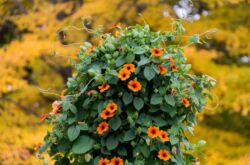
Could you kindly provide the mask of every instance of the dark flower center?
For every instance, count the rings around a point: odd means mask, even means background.
[[[119,165],[119,161],[117,159],[115,162],[115,165]]]

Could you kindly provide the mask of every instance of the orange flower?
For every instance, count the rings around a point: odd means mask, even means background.
[[[109,103],[106,107],[106,109],[113,113],[114,112],[116,111],[118,107],[117,104],[112,101],[112,102]]]
[[[110,28],[111,29],[117,28],[121,28],[122,26],[122,24],[118,22],[118,23],[113,24]]]
[[[183,104],[186,108],[190,106],[190,103],[188,99],[187,98],[183,98],[182,101]]]
[[[158,128],[154,126],[150,126],[147,131],[147,133],[150,138],[154,138],[158,137],[159,133],[159,129]]]
[[[90,46],[85,52],[86,54],[90,54],[95,48],[95,46]]]
[[[162,129],[159,133],[159,136],[162,142],[170,141],[169,140],[168,133],[166,131],[162,131]]]
[[[116,30],[114,34],[115,37],[120,37],[121,35],[120,31]]]
[[[159,69],[161,75],[165,74],[167,71],[168,70],[164,67],[166,66],[160,65],[158,65],[158,69]]]
[[[54,101],[52,104],[52,114],[54,115],[58,114],[59,110],[60,112],[61,107],[60,103],[58,102],[60,101]]]
[[[114,157],[113,159],[112,157],[112,161],[111,159],[110,165],[123,165],[124,163],[123,164],[123,159],[122,159],[119,157]]]
[[[131,73],[134,72],[135,72],[135,65],[133,64],[124,64],[123,67],[125,69],[131,72]]]
[[[98,161],[98,165],[109,165],[109,160],[106,158],[102,158]]]
[[[135,80],[130,80],[128,84],[128,88],[132,91],[135,92],[139,92],[137,91],[141,90],[141,85],[139,81]]]
[[[163,50],[155,48],[153,48],[151,49],[151,53],[153,56],[157,56],[158,57],[163,55]]]
[[[119,78],[123,81],[127,80],[130,76],[131,74],[129,70],[128,72],[128,70],[124,68],[120,70],[118,74],[118,78]]]
[[[63,98],[64,98],[65,94],[65,93],[67,89],[65,89],[61,91],[60,97]]]
[[[110,110],[105,109],[101,112],[101,116],[100,114],[101,118],[105,119],[105,120],[114,116],[114,112],[113,114]]]
[[[43,114],[40,118],[40,122],[42,122],[48,118],[49,116],[49,114]]]
[[[97,131],[99,135],[100,135],[109,130],[109,124],[107,122],[103,122],[99,124],[97,128]]]
[[[166,150],[160,150],[158,153],[158,158],[164,160],[164,161],[168,161],[170,158],[170,153]]]
[[[99,88],[99,89],[101,93],[102,93],[109,89],[110,87],[110,85],[105,82],[101,85],[97,87]]]
[[[177,72],[178,70],[175,64],[171,64],[171,68],[173,72]]]

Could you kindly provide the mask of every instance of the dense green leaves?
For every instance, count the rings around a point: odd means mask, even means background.
[[[53,129],[53,135],[63,140],[55,140],[58,145],[57,150],[64,153],[70,153],[70,160],[76,164],[96,164],[101,157],[123,157],[125,165],[134,164],[138,165],[151,164],[162,164],[162,160],[156,159],[157,153],[160,149],[168,149],[175,147],[176,151],[181,151],[179,144],[185,140],[184,130],[191,131],[195,122],[195,114],[205,103],[205,97],[201,89],[208,85],[209,79],[198,78],[187,73],[191,66],[184,64],[186,60],[182,54],[184,50],[178,45],[169,45],[166,47],[162,47],[162,42],[167,42],[170,35],[173,40],[176,34],[181,34],[183,31],[181,24],[177,23],[178,27],[176,33],[168,32],[170,33],[151,32],[148,26],[137,26],[126,29],[120,37],[113,37],[110,33],[102,37],[105,38],[104,43],[94,48],[92,52],[86,56],[82,56],[76,71],[80,72],[75,76],[69,79],[70,84],[69,91],[69,95],[62,100],[62,115],[55,116],[57,127]],[[162,142],[160,138],[156,138],[152,141],[147,133],[150,126],[155,126],[162,130],[167,131],[170,138],[170,142]],[[182,161],[182,157],[180,152],[176,153],[170,150],[171,158],[166,164],[175,164]],[[182,102],[183,98],[187,98],[192,107],[190,111],[186,111]],[[151,52],[154,47],[159,54],[162,50],[164,55],[157,57],[153,56]],[[169,71],[165,74],[161,74],[158,64],[164,66]],[[171,67],[174,62],[178,69],[177,73],[173,74]],[[87,43],[82,50],[84,55],[91,45]],[[196,82],[196,88],[190,87],[191,82]],[[69,157],[67,154],[61,154],[64,156]],[[75,156],[82,153],[81,157]],[[186,139],[185,145],[189,142]]]
[[[72,152],[76,154],[82,154],[87,152],[92,149],[92,148],[94,144],[94,140],[89,137],[90,136],[83,135],[79,137],[74,143],[72,147]]]

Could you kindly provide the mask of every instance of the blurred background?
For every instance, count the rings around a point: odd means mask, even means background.
[[[70,59],[75,57],[81,43],[92,38],[88,32],[76,28],[82,28],[83,24],[88,28],[97,28],[102,24],[104,29],[117,22],[129,25],[148,23],[153,30],[171,30],[171,21],[175,18],[185,18],[186,36],[193,34],[210,34],[202,37],[206,40],[206,44],[185,47],[185,55],[193,66],[192,71],[197,74],[207,74],[217,79],[217,86],[212,92],[215,98],[211,104],[204,108],[204,112],[198,115],[199,122],[195,129],[195,136],[190,135],[190,139],[194,144],[200,139],[206,140],[207,144],[195,153],[199,157],[201,164],[216,165],[250,165],[250,34],[250,0],[124,0],[0,0],[0,136],[0,165],[33,165],[43,164],[35,157],[34,148],[41,143],[44,135],[52,127],[40,122],[39,118],[43,114],[48,113],[51,109],[51,104],[65,87],[66,79],[75,72],[70,65]],[[218,31],[213,34],[215,27]],[[81,17],[85,17],[84,21]]]

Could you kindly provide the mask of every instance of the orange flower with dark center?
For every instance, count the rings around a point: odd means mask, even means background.
[[[159,133],[159,129],[158,128],[154,126],[150,126],[147,131],[147,133],[150,138],[154,138],[158,137]]]
[[[107,122],[103,122],[99,124],[97,128],[97,131],[99,135],[103,134],[103,133],[108,131],[109,129],[109,124]]]
[[[184,106],[185,108],[186,106],[186,108],[190,106],[190,103],[188,99],[187,98],[183,98],[182,101],[182,102]]]
[[[99,88],[99,89],[101,93],[102,93],[109,89],[110,87],[110,85],[105,82],[101,85],[97,87]]]
[[[86,52],[84,53],[89,54],[95,49],[95,46],[90,46],[86,51]]]
[[[59,112],[61,108],[61,103],[60,105],[59,101],[54,101],[52,104],[52,114],[55,115],[59,113],[57,112]]]
[[[162,65],[158,65],[158,69],[159,69],[161,75],[165,74],[167,71],[166,67]]]
[[[49,114],[45,114],[40,117],[40,122],[42,122],[48,118],[49,116]]]
[[[109,160],[106,158],[102,158],[98,161],[98,165],[109,165]]]
[[[168,161],[170,158],[171,157],[169,152],[166,150],[160,150],[158,153],[158,158],[164,160],[164,161]]]
[[[134,72],[135,72],[135,65],[133,64],[124,64],[123,67],[125,69],[131,72],[131,73]]]
[[[130,80],[128,84],[128,88],[132,91],[135,92],[139,92],[137,91],[141,90],[141,85],[139,81],[135,80]]]
[[[124,68],[122,69],[118,72],[118,78],[119,78],[123,81],[127,80],[130,76],[131,74],[129,70],[128,72],[128,70]]]
[[[178,70],[175,64],[171,64],[171,69],[173,72],[177,72]]]
[[[162,129],[159,133],[159,136],[162,142],[170,141],[169,140],[168,133],[166,131],[162,131]]]
[[[119,157],[115,157],[111,159],[110,165],[123,165],[124,163],[123,164],[123,159],[122,159]]]
[[[118,107],[117,104],[112,101],[113,102],[111,102],[106,106],[106,110],[108,110],[113,113],[114,112],[116,111]]]
[[[100,113],[101,118],[105,119],[105,120],[114,116],[114,112],[113,114],[110,110],[104,109],[101,113],[101,115]]]
[[[163,55],[163,50],[155,48],[153,48],[151,49],[151,53],[153,56],[157,56],[158,57]]]

